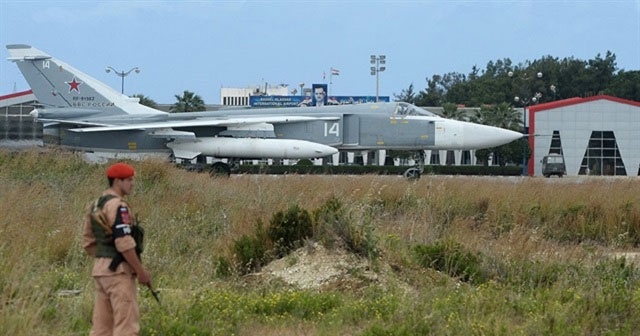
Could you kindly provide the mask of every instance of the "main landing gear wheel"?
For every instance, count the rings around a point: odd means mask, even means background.
[[[229,165],[223,162],[216,162],[211,165],[210,172],[211,177],[217,176],[222,177],[226,177],[230,176],[231,172],[231,169]]]
[[[418,168],[414,167],[406,170],[403,174],[404,177],[410,180],[417,180],[419,179],[421,175],[421,170]]]
[[[424,151],[419,151],[415,153],[417,165],[415,167],[409,168],[403,173],[404,177],[410,180],[418,180],[421,176],[424,171],[425,153]]]

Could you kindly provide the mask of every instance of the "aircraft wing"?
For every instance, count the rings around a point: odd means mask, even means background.
[[[100,123],[83,121],[72,121],[64,119],[57,119],[39,118],[37,122],[41,122],[45,124],[70,124],[84,126],[103,127],[107,127],[111,124],[104,123]]]
[[[259,117],[244,117],[223,119],[209,118],[186,120],[169,121],[146,123],[135,123],[124,125],[118,125],[80,128],[69,130],[75,132],[99,132],[114,131],[137,130],[162,129],[172,128],[191,127],[218,126],[227,127],[246,125],[270,123],[268,124],[281,123],[290,123],[317,120],[339,120],[339,117],[321,117],[299,116],[261,116]]]

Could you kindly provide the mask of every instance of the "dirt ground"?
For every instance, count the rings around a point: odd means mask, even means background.
[[[348,281],[374,282],[379,280],[378,274],[371,271],[367,260],[347,252],[342,249],[329,250],[317,243],[310,246],[305,246],[285,257],[274,261],[263,268],[261,274],[267,277],[278,278],[288,284],[304,289],[317,289],[325,286],[329,286]]]

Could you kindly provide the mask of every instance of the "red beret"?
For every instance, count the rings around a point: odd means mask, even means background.
[[[108,178],[116,178],[123,179],[128,178],[134,175],[135,171],[133,167],[127,164],[123,163],[117,163],[112,165],[107,169],[106,173]]]

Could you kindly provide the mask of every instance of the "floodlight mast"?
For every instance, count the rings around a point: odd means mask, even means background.
[[[522,117],[523,126],[522,130],[523,134],[522,159],[522,176],[527,176],[528,174],[526,153],[527,143],[528,138],[526,137],[527,131],[526,123],[527,111],[528,107],[532,104],[537,104],[542,96],[541,92],[537,92],[530,97],[526,97],[514,96],[514,102],[521,104],[523,107],[523,119]],[[531,80],[539,79],[543,77],[543,72],[536,72],[535,78],[525,73],[519,76],[520,80],[524,82],[527,87],[523,92],[527,95],[529,90],[528,85]],[[507,74],[510,78],[515,76],[514,71],[509,71]]]
[[[386,64],[386,56],[384,55],[371,55],[370,61],[373,66],[371,66],[371,75],[375,75],[376,77],[376,102],[380,101],[379,100],[379,73],[385,71],[387,67],[383,66],[380,66]]]

